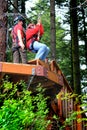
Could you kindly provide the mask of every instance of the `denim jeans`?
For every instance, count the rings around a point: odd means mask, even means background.
[[[45,60],[50,50],[48,46],[47,48],[47,45],[44,44],[37,41],[34,41],[33,45],[33,49],[34,50],[30,50],[35,53],[37,51],[35,58],[36,59],[38,59]],[[31,49],[31,45],[30,48]]]

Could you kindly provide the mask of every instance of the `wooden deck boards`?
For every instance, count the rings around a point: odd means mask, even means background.
[[[28,64],[24,64],[12,63],[4,62],[0,62],[0,79],[1,79],[6,75],[8,75],[9,76],[11,81],[15,83],[21,81],[19,80],[24,80],[28,85],[30,84],[32,90],[34,91],[35,85],[36,87],[39,83],[49,91],[45,92],[50,96],[52,97],[52,96],[54,97],[60,90],[63,86],[64,85],[63,81],[63,77],[62,76],[60,72],[60,74],[55,72],[52,69],[51,71],[50,65],[45,63],[45,62],[38,60],[31,60],[33,61],[29,61]],[[32,78],[32,82],[31,80]]]

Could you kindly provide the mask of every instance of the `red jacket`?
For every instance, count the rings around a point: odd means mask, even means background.
[[[43,25],[41,24],[39,25],[35,25],[35,27],[33,28],[27,28],[26,31],[26,46],[29,50],[30,43],[31,45],[33,41],[38,41],[39,40],[38,37],[38,33],[40,37],[43,35],[44,31]]]

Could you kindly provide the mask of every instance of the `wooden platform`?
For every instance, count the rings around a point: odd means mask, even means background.
[[[8,75],[10,78],[8,79],[14,83],[21,81],[19,80],[23,80],[26,82],[28,91],[29,90],[32,90],[32,92],[35,92],[38,84],[41,83],[42,87],[45,88],[46,88],[45,95],[50,97],[51,100],[50,105],[49,119],[52,119],[55,113],[59,118],[60,116],[60,122],[63,124],[65,120],[69,115],[70,117],[70,113],[75,110],[79,111],[82,109],[74,102],[74,98],[72,98],[68,100],[62,100],[62,97],[65,96],[66,93],[71,93],[73,92],[66,79],[63,74],[58,65],[55,61],[51,61],[50,63],[46,63],[40,60],[31,60],[33,61],[29,61],[28,64],[20,64],[4,62],[0,62],[0,82],[4,77],[4,76]],[[76,121],[72,121],[72,126],[66,126],[65,130],[82,130],[82,129],[86,130],[87,128],[84,124],[86,124],[87,122],[82,121],[84,122],[77,123]],[[55,127],[55,124],[51,124],[48,128],[47,130],[52,130],[51,128]],[[60,95],[58,99],[54,97],[59,93],[59,95]],[[82,114],[79,114],[77,118],[81,117],[82,119]]]
[[[40,82],[43,88],[44,87],[47,89],[46,94],[52,98],[56,97],[55,96],[60,90],[64,85],[65,81],[67,83],[65,80],[65,79],[61,71],[55,62],[53,61],[50,63],[46,63],[40,60],[31,60],[33,61],[29,61],[28,64],[22,64],[12,63],[4,62],[0,62],[0,79],[1,79],[6,75],[7,75],[11,78],[9,79],[14,83],[21,81],[19,80],[24,80],[27,84],[28,85],[28,89],[29,89],[33,91],[35,91],[35,88]]]

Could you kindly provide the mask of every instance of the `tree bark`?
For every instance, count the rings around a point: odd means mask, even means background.
[[[77,8],[77,0],[71,0],[70,3],[70,15],[71,29],[71,45],[72,49],[71,47],[72,51],[71,49],[72,53],[72,69],[73,75],[72,76],[73,82],[74,92],[78,94],[81,94],[80,77],[80,71],[79,56],[79,52],[78,37],[78,24],[77,11],[76,6]]]
[[[21,3],[21,12],[24,16],[25,14],[25,0],[22,0]]]
[[[18,0],[14,0],[14,7],[13,11],[14,13],[18,13]]]
[[[87,41],[86,32],[87,32],[85,19],[85,14],[83,6],[81,9],[82,13],[83,22],[83,26],[84,32],[83,33],[85,45],[85,54],[86,64],[87,66]]]
[[[51,33],[51,57],[52,59],[56,59],[56,35],[55,22],[55,0],[50,0],[50,19]]]
[[[5,0],[0,0],[0,61],[5,61],[6,59],[6,52],[5,54],[6,50],[6,42],[7,28],[7,18],[5,14],[7,11],[7,6],[8,8],[7,3],[7,1]]]

